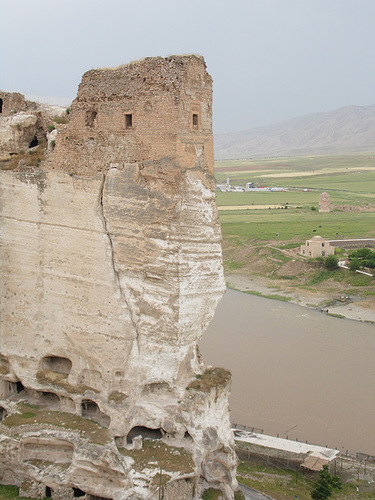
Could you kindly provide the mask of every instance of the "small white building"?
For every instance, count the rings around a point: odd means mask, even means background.
[[[304,255],[311,258],[321,257],[325,257],[329,255],[334,255],[335,251],[334,247],[330,245],[330,241],[329,241],[319,236],[315,236],[310,240],[306,241],[305,245],[301,245],[300,250],[300,254]]]

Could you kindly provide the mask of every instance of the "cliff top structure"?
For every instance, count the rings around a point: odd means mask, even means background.
[[[117,499],[159,498],[158,474],[162,469],[165,498],[199,498],[206,488],[218,488],[226,498],[232,499],[236,488],[234,451],[228,411],[229,375],[224,369],[204,369],[197,346],[225,289],[222,266],[221,235],[214,195],[212,121],[212,81],[200,56],[173,56],[166,58],[148,58],[119,68],[88,71],[83,77],[67,123],[58,127],[55,146],[39,168],[26,168],[21,164],[15,170],[1,172],[2,279],[4,284],[1,294],[0,394],[1,482],[19,485],[24,495],[64,499],[76,497]]]

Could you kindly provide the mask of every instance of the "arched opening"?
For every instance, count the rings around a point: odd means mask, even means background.
[[[162,431],[159,427],[159,429],[154,429],[141,426],[134,426],[129,432],[127,436],[127,444],[132,444],[134,438],[141,436],[144,440],[145,438],[154,439],[161,439],[163,436]]]
[[[52,489],[50,487],[46,486],[45,491],[45,497],[47,498],[51,498],[52,496]]]
[[[60,406],[60,400],[59,396],[51,392],[40,392],[38,393],[39,397],[39,401],[41,406],[46,406],[50,408],[59,408]]]
[[[78,488],[73,487],[73,497],[82,497],[86,495],[86,493],[80,489]]]
[[[104,426],[109,427],[111,420],[109,416],[102,412],[96,402],[89,400],[82,400],[81,405],[81,411],[82,417],[91,419],[95,421]]]
[[[72,366],[72,362],[68,358],[56,356],[45,356],[42,361],[42,365],[43,369],[53,371],[68,376],[71,370]]]
[[[15,384],[15,392],[18,394],[24,391],[25,389],[23,385],[20,381],[17,381]]]
[[[7,412],[5,408],[1,407],[0,408],[0,421],[4,420],[7,416]]]
[[[91,416],[95,415],[99,412],[100,412],[99,406],[94,401],[90,400],[83,400],[81,404],[82,414],[83,417]]]
[[[32,148],[38,145],[39,144],[38,140],[36,136],[35,135],[29,145],[29,148]]]
[[[3,99],[0,98],[0,113],[2,113],[3,109]]]

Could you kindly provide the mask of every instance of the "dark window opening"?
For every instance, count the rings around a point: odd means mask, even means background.
[[[3,99],[0,98],[0,113],[2,113],[3,107]]]
[[[128,434],[127,437],[127,444],[131,444],[133,441],[133,439],[139,436],[142,436],[142,438],[157,439],[161,439],[163,436],[161,429],[153,429],[141,426],[137,426],[133,428],[132,428]]]
[[[198,114],[193,113],[192,117],[193,119],[193,129],[198,129]]]
[[[16,392],[19,393],[23,391],[24,391],[24,387],[22,383],[19,381],[17,382],[16,383]]]
[[[7,417],[7,411],[2,407],[0,407],[0,421],[1,421]]]
[[[109,416],[102,412],[96,402],[89,400],[82,400],[81,405],[82,417],[86,418],[90,418],[95,421],[102,425],[102,426],[109,427],[111,420]]]
[[[73,487],[73,497],[81,497],[86,495],[86,493],[80,489],[78,488]]]
[[[125,125],[126,129],[131,129],[133,125],[132,115],[131,113],[127,113],[126,115],[125,113]]]
[[[35,135],[29,145],[29,148],[32,148],[38,145],[38,140],[36,136]]]
[[[94,401],[90,400],[83,400],[81,405],[82,411],[82,417],[87,416],[94,415],[100,411],[99,407]]]
[[[45,497],[47,498],[51,498],[52,496],[52,489],[50,487],[46,486],[45,493]]]
[[[94,125],[97,115],[97,111],[93,110],[91,110],[86,112],[86,121],[85,119],[86,126],[91,128],[95,126]]]

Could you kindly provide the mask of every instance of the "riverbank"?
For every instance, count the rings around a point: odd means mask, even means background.
[[[292,289],[286,285],[285,287],[276,286],[269,280],[256,276],[233,274],[226,274],[225,278],[228,287],[243,292],[274,299],[283,300],[306,307],[326,311],[328,308],[328,314],[353,320],[371,322],[375,323],[375,297],[367,298],[352,296],[350,302],[343,302],[337,301],[331,293],[324,294],[300,289]]]

